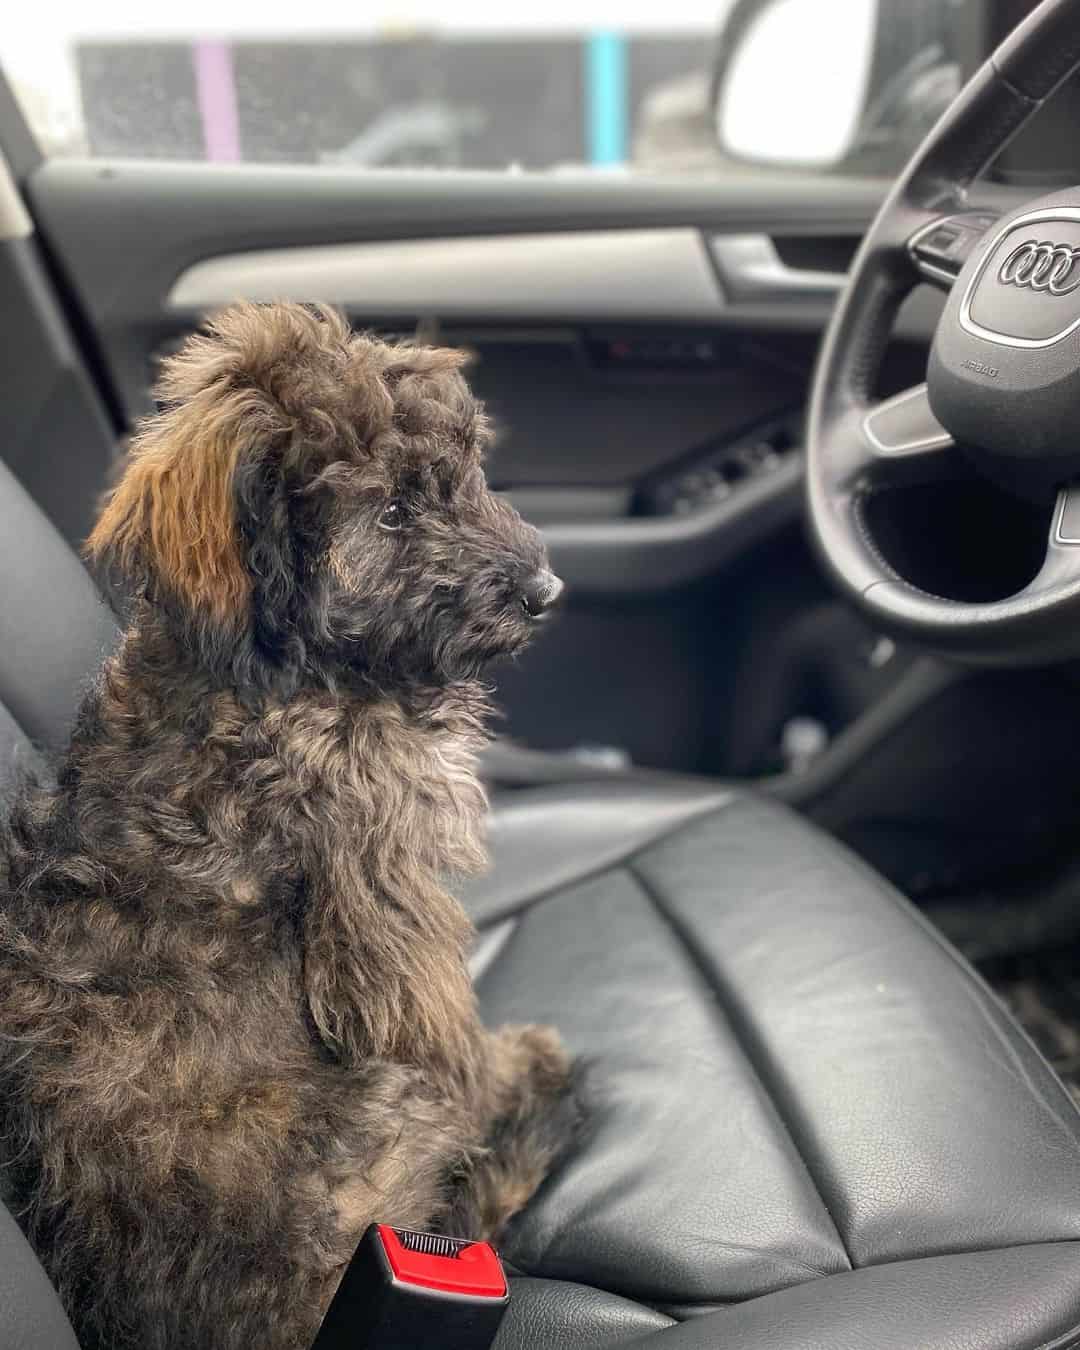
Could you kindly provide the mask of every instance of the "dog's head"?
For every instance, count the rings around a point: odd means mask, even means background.
[[[141,425],[124,470],[87,544],[90,554],[118,569],[125,581],[185,624],[186,633],[214,665],[226,660],[238,677],[289,683],[350,668],[383,683],[450,680],[472,675],[489,659],[519,651],[560,592],[538,533],[488,488],[482,465],[490,428],[459,371],[465,357],[455,350],[393,345],[353,333],[332,310],[283,305],[237,305],[221,314],[165,363],[157,392],[161,411]]]

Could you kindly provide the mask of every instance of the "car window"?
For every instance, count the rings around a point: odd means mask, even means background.
[[[760,167],[892,175],[983,54],[972,12],[992,0],[572,0],[497,5],[490,0],[370,0],[364,5],[318,0],[285,9],[249,0],[194,0],[182,6],[157,7],[133,0],[99,0],[93,5],[27,5],[0,39],[0,61],[41,143],[50,155],[348,166],[357,170],[399,168],[566,172],[745,172]]]

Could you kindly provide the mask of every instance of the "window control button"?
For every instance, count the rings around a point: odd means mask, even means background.
[[[914,236],[909,244],[914,260],[951,277],[956,276],[997,218],[990,213],[968,212],[942,218]]]

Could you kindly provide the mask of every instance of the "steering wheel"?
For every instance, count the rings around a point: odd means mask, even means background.
[[[1042,197],[1003,216],[971,209],[968,188],[1008,141],[1080,64],[1080,0],[1044,0],[979,69],[927,137],[893,187],[860,247],[824,340],[815,374],[807,430],[808,505],[813,535],[832,575],[877,626],[937,651],[980,663],[1047,661],[1080,656],[1080,187]],[[1011,596],[973,602],[936,595],[905,578],[874,532],[887,491],[907,484],[933,492],[938,485],[970,483],[980,477],[1031,503],[1043,503],[1049,523],[1045,557],[1035,577]],[[872,394],[899,304],[919,281],[929,281],[949,292],[932,344],[925,383],[880,402]],[[917,520],[907,556],[922,543]]]

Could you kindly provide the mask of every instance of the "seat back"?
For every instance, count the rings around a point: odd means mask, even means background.
[[[0,462],[0,798],[20,767],[63,745],[81,694],[116,638],[116,624],[79,559],[8,469]],[[30,1350],[78,1350],[76,1340],[59,1301],[29,1245],[8,1212],[0,1204],[0,1345]]]
[[[58,751],[64,744],[82,692],[94,676],[117,634],[116,622],[79,559],[7,467],[0,463],[0,787],[11,780],[14,768],[37,750]]]

